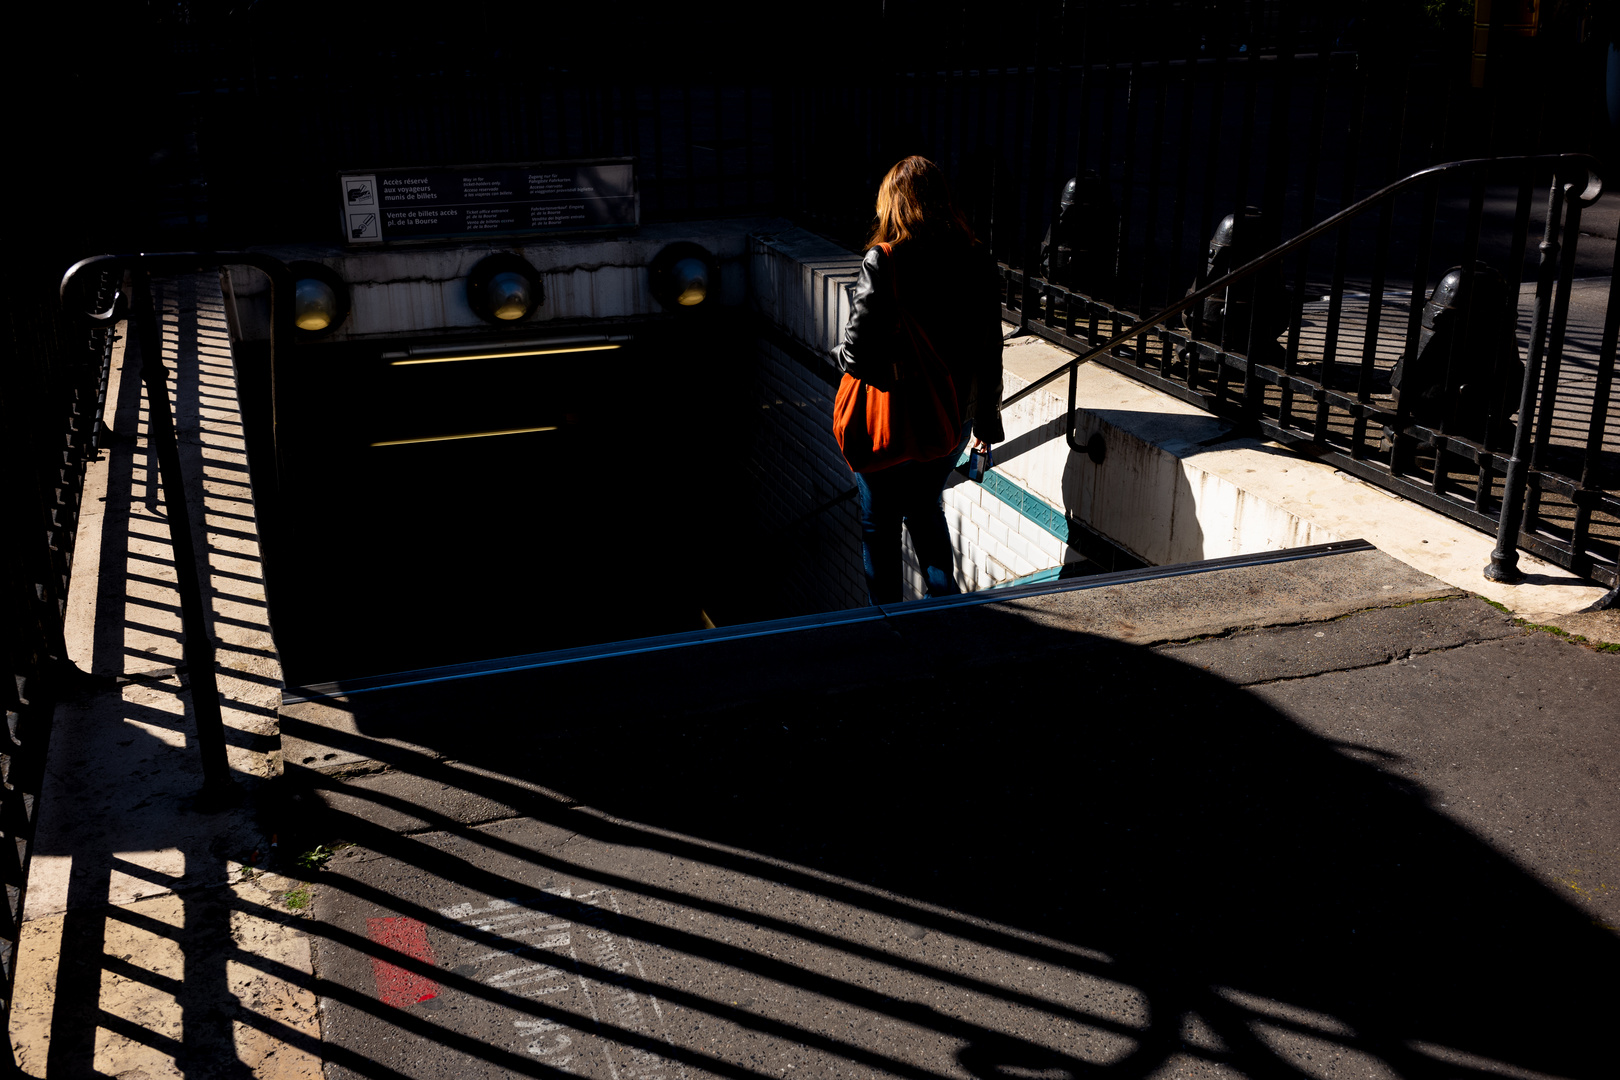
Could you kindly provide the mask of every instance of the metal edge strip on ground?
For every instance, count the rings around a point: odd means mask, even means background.
[[[394,689],[489,675],[505,674],[601,658],[639,654],[705,644],[718,640],[739,640],[849,623],[879,621],[886,617],[880,608],[860,608],[782,619],[513,656],[284,688],[281,704],[288,705],[376,690]]]
[[[1375,546],[1364,539],[1358,539],[1234,556],[1196,562],[1007,586],[944,598],[827,613],[509,657],[285,688],[281,704],[289,705],[361,693],[518,672],[592,660],[618,657],[886,619],[893,617],[1179,576],[1373,550]]]
[[[894,617],[943,609],[1001,602],[1064,592],[1079,591],[1135,582],[1155,580],[1228,569],[1245,568],[1376,549],[1374,545],[1362,538],[1310,546],[1231,556],[1201,561],[1091,575],[1080,578],[1060,579],[1003,586],[977,592],[923,601],[912,601],[882,608],[888,616]]]

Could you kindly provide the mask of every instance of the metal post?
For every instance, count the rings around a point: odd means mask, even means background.
[[[1600,348],[1587,441],[1580,481],[1582,492],[1592,492],[1601,486],[1600,477],[1604,437],[1613,382],[1617,343],[1620,338],[1620,288],[1614,276],[1614,269],[1620,269],[1620,259],[1611,263],[1611,275],[1605,322]],[[1589,531],[1593,504],[1578,497],[1574,527],[1571,532],[1571,545],[1577,557],[1589,550]],[[1620,583],[1586,610],[1611,610],[1620,607]]]
[[[1015,141],[1015,152],[1020,153],[1023,211],[1019,218],[1022,234],[1023,287],[1019,307],[1019,330],[1026,333],[1038,306],[1039,253],[1042,219],[1052,199],[1046,191],[1045,166],[1049,102],[1044,41],[1048,28],[1044,23],[1045,7],[1037,8],[1031,65],[1033,69],[1027,81],[1022,76],[1024,58],[1019,56],[1021,86],[1028,85],[1031,95],[1030,152],[1022,156],[1022,94],[1019,103],[1019,136]]]
[[[208,635],[204,605],[175,428],[169,402],[158,321],[151,301],[149,277],[143,270],[134,271],[131,319],[137,324],[133,339],[140,352],[140,373],[147,392],[149,444],[158,461],[167,515],[183,624],[182,648],[187,670],[204,780],[197,802],[205,809],[218,809],[240,800],[240,791],[231,776],[227,756],[213,645]]]
[[[1551,184],[1544,235],[1539,248],[1538,274],[1532,332],[1511,455],[1507,468],[1496,544],[1489,563],[1482,572],[1488,580],[1514,585],[1525,577],[1518,567],[1517,541],[1523,518],[1523,505],[1528,473],[1534,410],[1542,363],[1553,283],[1559,249],[1559,226],[1564,196],[1562,178],[1555,175]]]

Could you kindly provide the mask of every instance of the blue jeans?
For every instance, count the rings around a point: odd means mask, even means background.
[[[960,447],[945,457],[930,462],[908,462],[875,472],[856,474],[862,542],[862,555],[870,602],[875,605],[902,601],[902,556],[900,528],[904,521],[926,579],[928,598],[958,594],[952,571],[952,549],[941,500],[945,482],[960,456]]]

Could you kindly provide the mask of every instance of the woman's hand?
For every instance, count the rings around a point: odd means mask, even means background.
[[[970,449],[975,452],[985,453],[990,451],[990,445],[975,435],[971,441]]]

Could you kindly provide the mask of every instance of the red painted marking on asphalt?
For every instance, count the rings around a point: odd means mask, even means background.
[[[438,997],[439,985],[436,981],[379,958],[373,958],[373,966],[378,998],[386,1005],[403,1008]],[[420,921],[406,917],[368,918],[367,934],[374,943],[429,965],[434,963],[433,951],[427,939],[425,925]]]

